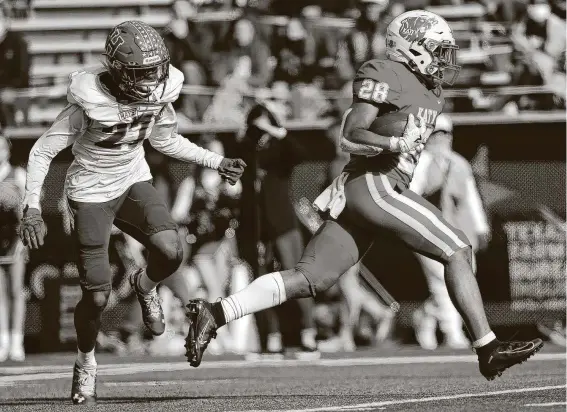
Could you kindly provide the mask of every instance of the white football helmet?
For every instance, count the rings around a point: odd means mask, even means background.
[[[452,85],[457,78],[460,71],[460,66],[456,64],[456,52],[459,48],[456,44],[451,28],[443,18],[431,12],[420,10],[414,10],[403,13],[395,18],[388,26],[386,37],[386,52],[388,59],[406,63],[413,69],[436,80]]]

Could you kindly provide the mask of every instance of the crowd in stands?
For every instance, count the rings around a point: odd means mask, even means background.
[[[170,22],[161,28],[171,51],[173,65],[183,70],[190,88],[176,104],[186,123],[225,122],[241,124],[249,102],[246,97],[259,94],[268,95],[277,102],[285,118],[305,120],[340,114],[348,104],[351,80],[358,67],[369,58],[384,57],[386,26],[393,17],[409,9],[433,7],[451,22],[460,48],[460,62],[463,66],[458,82],[448,94],[447,110],[457,112],[484,111],[514,113],[524,110],[551,110],[565,108],[565,2],[561,0],[436,0],[351,0],[347,1],[223,0],[176,0],[171,2]],[[16,125],[47,123],[56,113],[43,116],[29,115],[35,108],[29,97],[39,94],[15,92],[43,82],[38,77],[59,77],[60,83],[66,81],[66,70],[77,69],[61,63],[61,70],[36,55],[37,36],[29,36],[25,29],[10,30],[13,21],[27,21],[34,28],[34,2],[6,1],[0,13],[0,56],[3,124]],[[66,37],[60,37],[62,51]],[[57,55],[57,47],[52,46],[52,54]]]

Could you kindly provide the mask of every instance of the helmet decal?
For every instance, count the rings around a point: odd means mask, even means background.
[[[400,22],[401,26],[399,32],[400,37],[411,43],[421,40],[424,38],[426,32],[432,28],[436,25],[438,21],[435,17],[421,16],[414,16],[405,18]]]
[[[105,52],[108,56],[113,57],[116,53],[119,47],[125,43],[124,38],[120,34],[119,28],[114,28],[113,32],[110,35],[105,48]]]

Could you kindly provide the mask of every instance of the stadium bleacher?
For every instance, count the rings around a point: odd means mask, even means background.
[[[31,9],[28,18],[14,20],[11,24],[11,29],[23,33],[28,42],[31,59],[31,87],[51,86],[55,87],[65,82],[71,72],[100,64],[105,38],[110,28],[129,18],[140,19],[157,28],[163,28],[171,20],[173,0],[100,0],[95,2],[83,0],[36,0],[31,3]],[[485,21],[485,7],[475,3],[458,6],[430,6],[429,10],[444,16],[453,27],[455,36],[460,47],[459,60],[463,67],[457,87],[464,88],[476,82],[487,87],[506,86],[510,84],[511,74],[494,69],[486,70],[493,56],[510,55],[514,50],[503,24]],[[52,93],[50,104],[46,104],[43,93],[25,91],[22,96],[30,99],[28,121],[32,124],[42,124],[50,121],[64,102],[61,98],[65,93]],[[312,23],[316,25],[343,32],[354,24],[352,19],[336,17],[321,17]],[[202,12],[194,18],[198,21],[223,20],[234,20],[242,14],[240,10]],[[288,19],[283,16],[263,16],[262,23],[273,26],[284,26]],[[462,98],[469,98],[470,93],[456,93]],[[38,99],[44,101],[38,105]]]

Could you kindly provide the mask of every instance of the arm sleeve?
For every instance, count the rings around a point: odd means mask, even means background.
[[[224,157],[220,155],[196,145],[177,133],[177,121],[175,112],[171,103],[165,107],[153,128],[150,138],[150,143],[155,149],[164,154],[182,161],[196,163],[200,165],[214,169],[218,169]]]
[[[60,113],[53,124],[36,142],[32,148],[28,159],[24,201],[24,205],[41,210],[40,203],[41,190],[52,160],[60,152],[72,144],[81,136],[85,129],[87,124],[87,118],[83,111],[79,106],[70,104]]]

